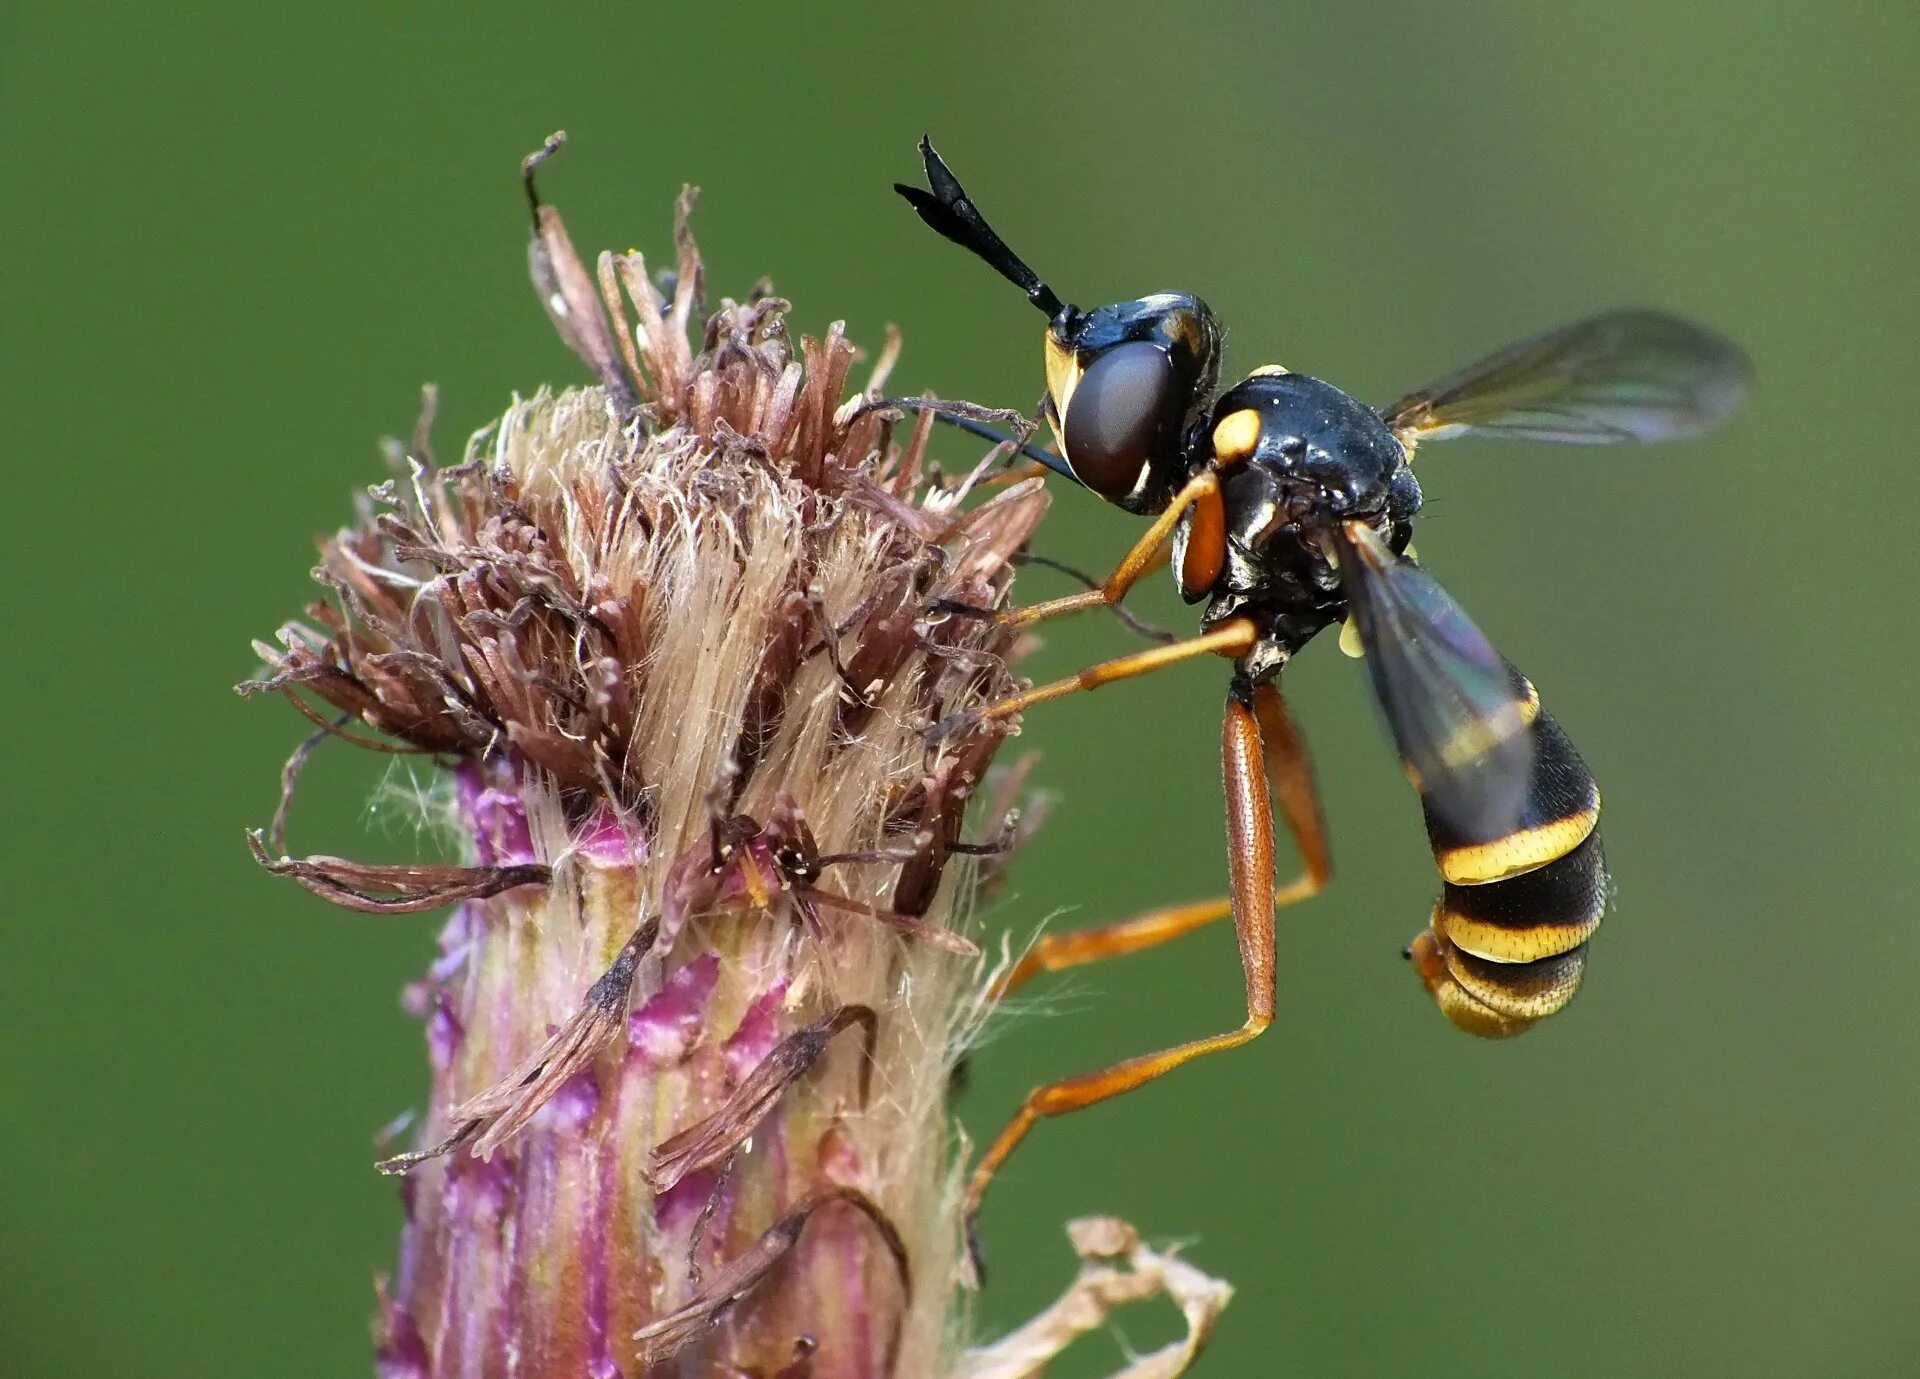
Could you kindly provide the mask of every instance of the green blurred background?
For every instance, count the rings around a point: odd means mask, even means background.
[[[0,12],[0,401],[6,457],[6,922],[0,972],[0,1371],[11,1374],[366,1374],[370,1273],[389,1264],[396,1204],[369,1167],[371,1135],[422,1090],[420,1035],[395,998],[430,953],[434,919],[350,917],[257,870],[243,847],[303,726],[279,703],[236,700],[248,645],[304,601],[311,535],[334,526],[435,379],[449,446],[521,389],[580,378],[526,287],[516,160],[559,125],[574,139],[545,182],[583,247],[664,247],[681,182],[706,188],[696,222],[718,293],[771,273],[809,330],[844,315],[858,340],[904,327],[903,386],[1026,406],[1040,390],[1039,321],[1009,288],[919,226],[887,189],[931,129],[1019,249],[1082,302],[1177,287],[1203,293],[1232,325],[1232,368],[1277,359],[1381,401],[1500,342],[1612,303],[1662,303],[1716,323],[1753,351],[1756,401],[1710,440],[1629,454],[1463,443],[1425,456],[1421,556],[1541,687],[1602,781],[1619,899],[1576,1007],[1520,1043],[1489,1047],[1448,1030],[1397,957],[1436,891],[1417,816],[1352,663],[1318,645],[1289,681],[1316,748],[1341,878],[1331,894],[1283,917],[1280,1022],[1257,1046],[1035,1135],[989,1203],[990,1326],[1023,1318],[1069,1276],[1065,1217],[1119,1212],[1239,1286],[1202,1375],[1892,1376],[1920,1373],[1920,1019],[1916,1020],[1913,598],[1914,24],[1905,5],[1561,5],[986,4],[931,14],[911,5],[6,5]],[[1032,715],[1026,732],[1061,803],[992,922],[1078,924],[1219,890],[1218,667],[1207,663]],[[987,1134],[1032,1082],[1238,1021],[1232,936],[1224,930],[1048,987],[1047,1015],[1011,1025],[976,1061],[965,1117]],[[399,853],[414,846],[365,758],[322,757],[295,823],[296,848]],[[1045,553],[1102,567],[1138,530],[1129,518],[1062,492]],[[1035,673],[1056,673],[1131,643],[1108,619],[1051,628]],[[1104,1374],[1121,1351],[1099,1336],[1061,1374]],[[1175,626],[1190,615],[1157,586],[1141,609]],[[1123,1324],[1136,1345],[1171,1329],[1146,1313]]]

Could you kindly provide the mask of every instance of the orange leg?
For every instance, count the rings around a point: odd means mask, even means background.
[[[1245,989],[1246,1019],[1238,1029],[1135,1058],[1035,1089],[982,1157],[969,1182],[964,1206],[969,1241],[977,1271],[979,1256],[975,1226],[980,1204],[991,1179],[1039,1119],[1076,1111],[1126,1093],[1197,1058],[1250,1042],[1266,1029],[1273,1019],[1275,996],[1275,906],[1273,830],[1266,767],[1297,750],[1298,740],[1270,750],[1263,740],[1262,717],[1284,725],[1284,715],[1260,714],[1263,691],[1246,692],[1236,685],[1226,704],[1222,742],[1232,914],[1239,942]],[[1160,936],[1186,931],[1163,923]],[[1309,880],[1317,868],[1309,861]],[[1318,869],[1324,872],[1324,852]]]
[[[949,716],[928,729],[928,739],[936,742],[965,726],[989,719],[1011,716],[1040,703],[1121,680],[1134,678],[1210,652],[1236,659],[1250,650],[1258,639],[1258,630],[1249,619],[1233,619],[1202,635],[1090,666],[1070,677],[1033,688],[969,712]]]
[[[1196,503],[1219,494],[1219,478],[1210,468],[1197,475],[1181,489],[1100,588],[1006,611],[999,620],[1014,626],[1026,626],[1067,613],[1117,604],[1140,578],[1163,565],[1168,557],[1168,543],[1182,515]]]
[[[1269,788],[1278,799],[1303,861],[1302,874],[1275,892],[1275,909],[1307,899],[1322,890],[1331,879],[1330,855],[1306,748],[1277,689],[1264,684],[1255,691],[1254,712],[1261,729]],[[1042,972],[1058,971],[1155,947],[1232,914],[1231,897],[1159,908],[1114,924],[1043,936],[996,985],[995,998],[1014,991]]]
[[[1033,478],[1043,477],[1052,472],[1046,465],[1033,461],[1007,469],[998,474],[981,480],[974,485],[975,490],[1014,485]]]
[[[1151,672],[1210,652],[1236,658],[1252,648],[1258,637],[1256,626],[1248,619],[1233,619],[1202,635],[1087,667],[1073,676],[1033,688],[994,703],[974,712],[975,720],[1006,717],[1043,702]]]
[[[1265,774],[1302,856],[1303,874],[1275,894],[1276,907],[1306,899],[1324,889],[1331,879],[1330,851],[1307,748],[1278,689],[1269,682],[1254,690],[1253,707],[1265,749]]]
[[[1211,900],[1155,909],[1120,922],[1041,937],[997,983],[993,992],[996,999],[1018,989],[1040,973],[1058,971],[1151,948],[1231,915],[1231,898],[1222,897]]]

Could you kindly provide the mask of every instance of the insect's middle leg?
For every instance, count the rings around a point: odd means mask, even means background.
[[[1252,707],[1261,731],[1268,787],[1278,800],[1303,862],[1300,875],[1274,892],[1273,904],[1276,909],[1310,898],[1326,887],[1331,877],[1330,854],[1307,749],[1278,691],[1269,684],[1256,689]],[[1011,993],[1042,972],[1059,971],[1152,948],[1232,915],[1231,895],[1203,901],[1158,908],[1119,922],[1044,936],[996,983],[995,997]]]
[[[1258,630],[1250,619],[1236,618],[1196,637],[1089,666],[1074,675],[1012,695],[948,722],[976,721],[1011,716],[1033,706],[1074,693],[1091,690],[1121,680],[1138,677],[1207,653],[1237,658],[1252,648],[1258,639]]]

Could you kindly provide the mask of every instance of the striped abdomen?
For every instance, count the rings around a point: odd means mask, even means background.
[[[1464,835],[1428,808],[1425,815],[1436,862],[1446,884],[1427,929],[1408,950],[1422,979],[1448,1019],[1462,1029],[1486,1037],[1512,1037],[1565,1006],[1579,989],[1588,940],[1603,918],[1608,881],[1597,821],[1600,797],[1592,777],[1558,724],[1540,706],[1531,686],[1523,681],[1529,711],[1525,731],[1531,739],[1530,778],[1518,824],[1477,835]]]

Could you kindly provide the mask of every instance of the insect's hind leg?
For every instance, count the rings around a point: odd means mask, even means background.
[[[1277,766],[1304,765],[1304,756],[1276,691],[1236,683],[1227,700],[1222,737],[1229,869],[1233,888],[1228,908],[1235,921],[1244,979],[1246,1015],[1240,1028],[1113,1064],[1100,1070],[1037,1087],[983,1155],[969,1182],[964,1207],[967,1238],[976,1274],[982,1269],[976,1217],[990,1181],[1039,1119],[1077,1111],[1131,1091],[1195,1059],[1248,1043],[1270,1026],[1275,1009],[1275,906],[1273,830],[1268,775]],[[1127,942],[1102,944],[1098,936],[1114,931],[1094,931],[1093,957],[1138,950],[1199,926],[1200,906],[1176,923],[1161,911],[1158,922],[1133,928]],[[1317,808],[1302,848],[1314,848],[1318,861],[1309,861],[1309,878],[1325,876],[1324,842],[1319,840]],[[1295,807],[1312,798],[1310,784],[1281,791],[1290,823],[1298,827]],[[1270,722],[1286,741],[1276,745],[1266,742],[1262,728]]]
[[[1325,888],[1331,877],[1330,855],[1307,750],[1278,690],[1268,683],[1254,691],[1253,709],[1262,740],[1265,772],[1272,795],[1277,799],[1302,858],[1301,874],[1275,892],[1272,905],[1277,909],[1309,898]],[[1114,923],[1043,936],[997,983],[995,997],[1012,992],[1043,972],[1058,971],[1150,949],[1232,915],[1231,895],[1208,900],[1158,908]]]
[[[1009,994],[1042,973],[1064,970],[1149,949],[1227,917],[1232,913],[1231,897],[1222,896],[1211,900],[1157,908],[1122,921],[1040,937],[1012,968],[995,984],[995,998]]]

